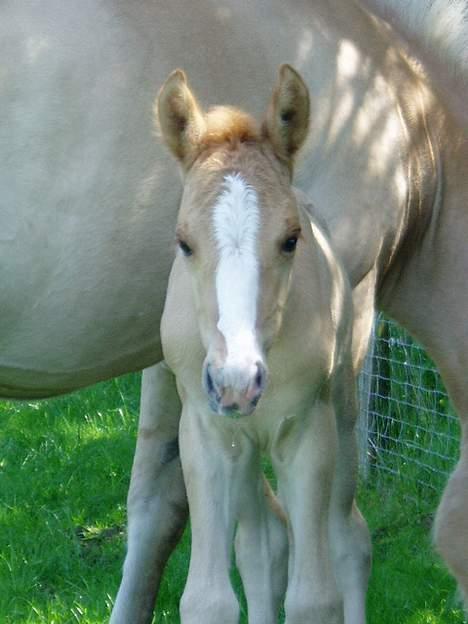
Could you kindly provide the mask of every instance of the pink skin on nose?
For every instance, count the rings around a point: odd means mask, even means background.
[[[261,361],[249,366],[247,372],[245,368],[235,370],[221,365],[217,367],[211,364],[207,358],[204,367],[204,386],[208,396],[211,409],[219,414],[231,415],[235,412],[245,415],[252,414],[261,397],[266,384],[267,372]]]

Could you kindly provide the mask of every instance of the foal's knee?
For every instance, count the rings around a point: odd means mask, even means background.
[[[326,572],[324,568],[321,578],[310,578],[306,575],[301,574],[290,580],[288,587],[284,604],[287,624],[344,624],[344,605],[342,597],[338,590],[332,571]]]
[[[341,591],[355,587],[357,583],[366,589],[370,572],[372,551],[370,533],[365,520],[356,505],[354,505],[350,517],[346,518],[339,517],[332,525],[332,548],[334,567]]]
[[[222,592],[216,590],[216,588],[210,587],[201,592],[199,590],[193,591],[186,588],[180,602],[181,624],[238,624],[240,613],[239,604],[231,587]]]

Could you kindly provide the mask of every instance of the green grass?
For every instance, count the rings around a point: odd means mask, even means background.
[[[415,491],[409,482],[384,477],[371,487],[361,488],[359,495],[360,506],[368,522],[372,536],[374,564],[368,598],[369,623],[385,623],[398,622],[403,624],[454,624],[464,622],[453,579],[448,574],[439,558],[433,552],[430,535],[434,511],[437,503],[437,496],[426,492],[425,498],[415,497]]]
[[[136,377],[116,381],[64,398],[43,403],[7,404],[1,406],[0,461],[0,589],[0,622],[104,622],[117,582],[117,571],[122,561],[125,517],[125,498],[134,444],[138,389],[138,381]]]
[[[0,623],[5,624],[63,624],[67,623],[96,624],[107,622],[112,602],[118,587],[125,548],[125,501],[135,440],[140,376],[132,375],[85,390],[68,397],[46,402],[0,403]],[[374,563],[369,602],[369,624],[461,624],[463,616],[455,601],[455,586],[439,561],[432,553],[429,538],[432,511],[436,504],[436,494],[422,495],[403,482],[385,477],[360,490],[360,503],[373,533]],[[186,576],[189,548],[188,533],[172,558],[162,584],[157,622],[178,623],[177,606]]]

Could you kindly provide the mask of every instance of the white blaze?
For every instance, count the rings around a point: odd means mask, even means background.
[[[259,359],[259,353],[255,335],[259,281],[259,271],[257,251],[260,216],[257,195],[254,189],[247,184],[239,174],[226,176],[223,190],[214,208],[214,228],[219,257],[216,278],[216,289],[219,313],[218,328],[225,338],[227,350],[226,366],[240,367],[252,358]]]

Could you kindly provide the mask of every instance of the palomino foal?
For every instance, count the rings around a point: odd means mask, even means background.
[[[351,347],[352,305],[348,283],[325,238],[291,187],[292,158],[308,134],[309,94],[300,76],[289,66],[283,66],[262,127],[243,112],[222,106],[203,114],[179,69],[169,76],[157,99],[157,116],[164,141],[183,166],[184,190],[177,222],[178,253],[173,264],[161,328],[165,360],[176,376],[183,407],[180,429],[180,449],[192,523],[192,550],[188,579],[180,605],[183,624],[235,624],[240,610],[229,579],[231,545],[237,525],[236,556],[246,592],[250,624],[270,624],[276,620],[284,595],[287,624],[363,624],[369,560],[368,532],[354,504],[356,457],[353,433],[356,415]],[[268,453],[277,475],[280,505],[262,477],[260,454]]]

